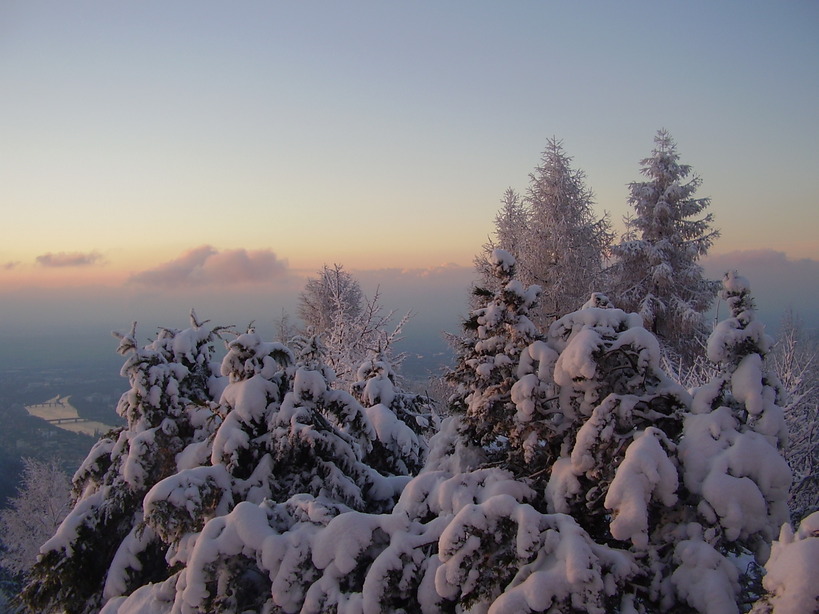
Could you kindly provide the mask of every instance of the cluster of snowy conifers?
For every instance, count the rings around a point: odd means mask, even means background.
[[[514,258],[498,249],[489,258],[498,290],[476,290],[480,304],[469,316],[450,378],[455,392],[438,419],[425,397],[400,391],[390,365],[378,354],[362,365],[351,391],[336,390],[317,338],[298,338],[290,345],[263,341],[253,330],[232,338],[220,366],[212,362],[211,348],[221,332],[193,319],[189,330],[162,330],[154,342],[140,348],[133,330],[119,343],[131,387],[117,406],[127,425],[100,440],[74,478],[76,506],[42,550],[22,599],[33,611],[120,614],[224,612],[452,613],[605,612],[802,613],[816,611],[819,589],[812,575],[819,566],[819,514],[804,519],[795,533],[786,522],[791,473],[780,452],[786,438],[779,386],[763,360],[771,342],[752,311],[748,283],[736,274],[725,276],[723,295],[732,312],[710,337],[706,355],[719,368],[716,378],[698,390],[686,391],[659,369],[659,343],[636,315],[614,308],[602,294],[540,333],[528,317],[540,290],[516,281]]]

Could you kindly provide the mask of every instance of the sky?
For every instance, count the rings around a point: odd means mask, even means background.
[[[708,196],[721,237],[712,249],[712,268],[737,267],[754,282],[754,265],[762,282],[762,308],[803,300],[808,321],[819,320],[819,42],[819,4],[812,1],[571,2],[395,1],[140,2],[5,0],[0,13],[0,336],[58,329],[128,327],[131,321],[182,320],[192,305],[205,317],[270,321],[294,309],[298,289],[324,264],[340,263],[359,277],[368,293],[380,287],[388,305],[416,312],[425,331],[457,321],[471,277],[471,262],[492,231],[492,221],[507,186],[523,192],[549,138],[560,138],[618,232],[629,209],[627,183],[639,180],[640,161],[650,154],[657,129],[670,130],[682,159],[703,179],[698,196]]]

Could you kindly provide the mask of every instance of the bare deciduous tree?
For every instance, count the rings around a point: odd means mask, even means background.
[[[786,393],[785,416],[789,432],[789,440],[786,452],[786,457],[794,473],[794,481],[791,488],[789,502],[792,521],[797,522],[819,509],[819,381],[817,377],[817,340],[808,336],[798,315],[790,309],[783,315],[779,337],[772,353],[774,367]]]
[[[24,465],[22,482],[17,496],[10,499],[9,507],[0,511],[0,525],[4,526],[1,538],[3,549],[0,559],[0,565],[15,575],[24,575],[35,562],[40,546],[53,535],[70,508],[70,495],[71,485],[69,476],[62,470],[56,460],[46,462],[30,458],[23,458]]]

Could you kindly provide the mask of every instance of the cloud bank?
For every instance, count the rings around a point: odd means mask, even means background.
[[[36,258],[36,262],[43,267],[55,268],[68,267],[79,267],[90,266],[102,262],[102,255],[97,252],[90,252],[86,253],[76,252],[61,252],[57,253],[48,253],[41,255]]]
[[[285,277],[288,271],[287,261],[281,260],[270,250],[218,250],[208,244],[187,251],[177,258],[155,268],[132,274],[128,282],[154,288],[199,287],[213,285],[256,284],[268,282]]]
[[[819,327],[819,311],[816,306],[819,305],[819,261],[811,259],[791,259],[783,252],[767,249],[743,250],[709,256],[701,262],[708,278],[720,280],[727,270],[736,270],[750,281],[752,293],[759,313],[773,333],[777,328],[783,312],[786,308],[791,308],[802,317],[809,328]]]

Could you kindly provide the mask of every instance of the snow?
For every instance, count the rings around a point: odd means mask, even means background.
[[[298,400],[318,400],[327,389],[327,382],[322,374],[317,371],[301,368],[296,371],[293,390]]]
[[[604,597],[614,595],[625,580],[634,575],[637,570],[633,560],[629,554],[612,550],[594,543],[580,526],[569,516],[532,514],[523,506],[518,506],[524,513],[517,515],[520,530],[525,530],[531,535],[537,535],[532,552],[536,554],[527,565],[522,566],[508,587],[489,607],[488,614],[510,614],[547,611],[553,605],[562,604],[558,611],[564,611],[568,605],[574,610],[595,614],[606,614]]]
[[[517,411],[515,418],[518,422],[530,422],[534,417],[537,400],[537,392],[540,382],[537,375],[531,373],[522,377],[512,386],[511,393],[511,400],[515,404]]]
[[[535,373],[540,381],[547,381],[551,379],[554,367],[559,355],[549,344],[541,340],[537,340],[527,346],[520,356],[519,365],[517,374],[519,378],[530,373]],[[537,365],[536,371],[533,367]]]
[[[380,526],[381,517],[377,515],[355,514],[343,514],[333,519],[321,533],[317,535],[312,547],[312,560],[318,569],[325,569],[331,564],[335,567],[334,571],[342,575],[352,572],[358,562],[358,558],[362,551],[370,545],[374,531]]]
[[[676,491],[678,486],[677,469],[667,455],[663,446],[673,447],[663,432],[655,427],[650,427],[643,432],[636,434],[633,441],[626,451],[625,457],[618,468],[614,479],[611,483],[603,505],[612,511],[611,533],[618,540],[629,540],[639,549],[644,549],[648,544],[648,505],[655,499],[667,507],[673,506],[677,501]]]
[[[778,540],[772,543],[770,558],[765,566],[766,574],[763,579],[763,586],[770,593],[769,602],[773,607],[773,614],[805,614],[819,611],[819,583],[815,574],[819,568],[819,511],[801,521],[798,532],[794,533],[789,524],[783,524]]]
[[[628,313],[618,309],[589,308],[574,312],[563,317],[556,321],[550,326],[548,334],[549,344],[559,352],[565,351],[566,346],[578,332],[591,328],[596,329],[600,335],[608,335],[613,337],[617,333],[630,328],[638,327],[642,328],[643,323],[638,314]]]
[[[727,272],[723,281],[723,287],[726,292],[737,295],[750,292],[751,287],[749,281],[746,277],[739,275],[737,271],[730,271]]]
[[[144,464],[146,460],[151,458],[153,452],[155,452],[156,442],[155,436],[157,429],[149,429],[136,434],[129,439],[128,454],[123,465],[122,474],[126,482],[131,485],[134,489],[141,489],[145,486],[146,480],[146,473]]]
[[[717,515],[728,540],[733,540],[761,531],[769,534],[777,529],[787,518],[786,512],[775,502],[784,500],[791,480],[790,470],[782,456],[766,437],[752,431],[739,432],[738,423],[727,407],[721,407],[711,413],[688,416],[685,423],[685,435],[680,444],[680,456],[683,462],[685,484],[693,492],[703,494],[704,500]]]
[[[763,395],[762,358],[759,354],[753,353],[744,357],[736,368],[731,377],[731,387],[734,398],[739,402],[744,404],[748,412],[755,417],[761,414],[766,405]]]
[[[278,389],[269,379],[260,373],[255,373],[249,378],[229,383],[222,394],[221,403],[225,405],[243,422],[257,421],[262,419],[269,404],[278,397]]]
[[[592,379],[596,373],[597,365],[594,355],[603,347],[604,343],[598,332],[590,328],[584,328],[575,334],[560,355],[555,365],[554,380],[559,386],[571,386],[575,379]]]
[[[122,542],[116,552],[107,573],[103,593],[104,599],[110,599],[127,593],[129,588],[127,574],[129,569],[139,571],[143,568],[138,556],[155,537],[154,531],[147,527],[134,527]]]
[[[583,304],[580,309],[599,308],[609,309],[614,307],[609,298],[605,294],[598,292],[593,292],[587,302]]]
[[[571,459],[572,458],[563,457],[557,459],[552,467],[550,478],[545,490],[545,494],[548,504],[549,511],[553,513],[570,513],[570,508],[567,501],[581,492],[581,485]]]
[[[642,373],[650,369],[659,370],[660,350],[659,342],[656,337],[647,330],[641,326],[633,326],[619,333],[615,342],[611,344],[608,349],[609,353],[628,346],[638,350],[638,361],[636,367],[638,372]]]
[[[143,503],[146,523],[153,527],[159,536],[166,541],[172,543],[178,541],[183,534],[200,526],[208,516],[227,513],[232,503],[230,476],[223,465],[214,465],[184,470],[157,483],[145,496]]]
[[[126,597],[116,597],[108,601],[100,611],[100,614],[166,614],[171,611],[174,601],[175,594],[174,577],[169,581],[159,584],[149,584],[139,588]]]
[[[670,579],[678,595],[699,612],[703,614],[738,614],[739,610],[736,601],[736,594],[739,588],[738,572],[735,566],[706,542],[698,540],[683,540],[675,547],[674,558],[678,565]]]
[[[78,501],[75,507],[66,517],[60,525],[55,534],[40,547],[40,554],[55,550],[64,550],[70,557],[78,537],[78,530],[82,527],[87,525],[94,526],[94,522],[97,511],[104,501],[104,492],[100,490]]]
[[[724,461],[716,463],[702,484],[702,493],[704,498],[716,513],[729,541],[734,541],[741,537],[763,530],[766,524],[767,508],[764,498],[754,481],[746,476],[736,477],[729,474],[727,465]]]
[[[395,387],[388,375],[388,371],[386,363],[380,362],[371,366],[379,370],[377,376],[367,378],[362,393],[362,401],[368,405],[382,404],[388,406],[390,406],[395,398]],[[365,379],[368,375],[363,365],[359,370],[358,376],[359,380]]]
[[[383,442],[391,448],[397,449],[402,455],[416,457],[420,454],[420,445],[416,434],[386,406],[382,404],[378,404],[364,409],[365,415],[375,431],[375,435],[379,441]]]
[[[510,272],[516,263],[514,256],[506,250],[500,249],[494,249],[491,253],[490,263],[500,268],[505,272]]]

